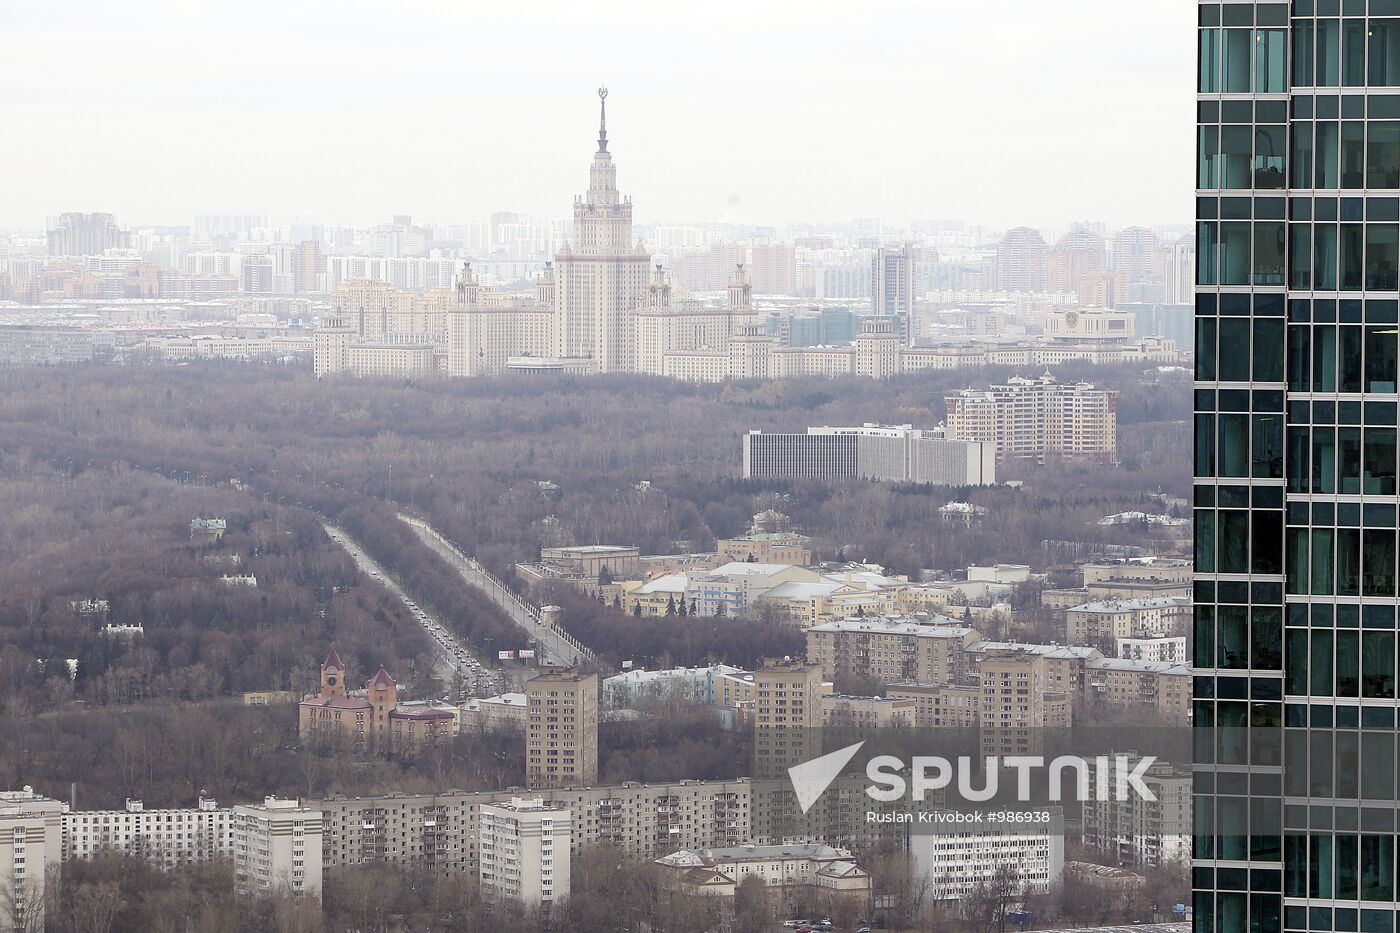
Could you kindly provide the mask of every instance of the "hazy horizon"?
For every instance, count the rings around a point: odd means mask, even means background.
[[[563,5],[542,16],[425,2],[399,4],[388,17],[371,5],[180,4],[146,0],[126,5],[16,3],[9,12],[12,47],[0,77],[27,92],[10,106],[16,144],[9,154],[11,185],[0,226],[34,229],[63,211],[111,211],[123,225],[188,223],[197,213],[259,213],[273,222],[376,223],[405,212],[422,221],[454,224],[500,209],[561,218],[584,187],[596,135],[598,85],[609,86],[609,142],[639,224],[729,222],[770,225],[874,215],[893,229],[927,217],[961,218],[990,225],[1060,226],[1086,217],[1114,226],[1188,223],[1192,191],[1191,148],[1180,144],[1192,119],[1192,9],[1083,0],[1069,9],[1011,0],[992,10],[897,2],[862,8],[837,4],[746,6],[730,3],[659,9],[623,1],[592,11]]]

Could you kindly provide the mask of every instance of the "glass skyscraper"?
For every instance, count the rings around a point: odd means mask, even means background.
[[[1400,0],[1295,0],[1291,3],[1200,3],[1199,10],[1195,448],[1196,572],[1194,719],[1196,750],[1193,882],[1195,927],[1198,931],[1397,931],[1396,866],[1397,263],[1400,244]]]

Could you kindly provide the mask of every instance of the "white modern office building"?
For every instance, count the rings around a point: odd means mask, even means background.
[[[803,433],[748,432],[743,438],[743,474],[745,478],[772,479],[868,480],[957,486],[990,485],[996,482],[996,445],[990,442],[957,440],[947,437],[942,429],[916,429],[909,425],[891,426],[868,424],[858,427],[810,427]]]

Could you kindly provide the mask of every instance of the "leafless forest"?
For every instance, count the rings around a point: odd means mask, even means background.
[[[1025,486],[956,490],[897,485],[746,482],[739,478],[742,432],[876,421],[932,426],[941,420],[944,393],[967,385],[968,375],[933,373],[881,382],[809,380],[766,384],[688,385],[645,377],[436,381],[314,380],[303,371],[205,363],[191,366],[12,370],[0,373],[0,698],[11,734],[0,746],[0,779],[13,784],[46,760],[53,779],[85,751],[64,737],[88,735],[86,774],[109,772],[118,787],[122,732],[146,736],[129,754],[166,752],[146,732],[208,731],[188,702],[215,703],[245,690],[307,690],[331,640],[360,677],[385,664],[404,682],[427,691],[427,639],[385,590],[360,575],[320,529],[318,513],[344,526],[477,649],[516,638],[504,617],[394,518],[399,508],[418,512],[504,577],[546,543],[630,543],[652,552],[709,548],[715,538],[744,532],[754,512],[776,506],[814,538],[819,557],[875,560],[902,574],[999,560],[1046,566],[1045,540],[1135,544],[1133,529],[1095,525],[1104,514],[1131,509],[1160,510],[1150,494],[1189,495],[1189,383],[1129,369],[1063,369],[1056,374],[1120,389],[1120,467],[1062,463],[1002,470]],[[643,620],[566,592],[564,625],[610,665],[627,657],[655,663],[753,662],[762,656],[801,652],[800,633],[764,622],[731,619]],[[326,758],[295,748],[294,728],[270,714],[252,711],[226,715],[226,731],[270,750],[260,769],[240,783],[233,748],[222,765],[199,755],[202,766],[234,775],[218,790],[242,796],[299,785],[304,793],[346,785],[316,777]],[[443,778],[471,785],[505,775],[458,771],[450,756],[414,766],[418,774],[368,767],[352,785],[361,792]],[[953,497],[988,507],[986,522],[969,529],[939,524],[936,510]],[[197,791],[194,775],[146,774],[152,796],[173,804]],[[229,531],[219,542],[189,539],[191,517],[226,517]],[[100,632],[108,624],[144,626],[136,642]],[[664,777],[639,751],[634,776]],[[254,574],[257,588],[222,582],[225,575]],[[75,602],[106,599],[103,613],[82,612]],[[980,385],[1014,373],[977,373]]]

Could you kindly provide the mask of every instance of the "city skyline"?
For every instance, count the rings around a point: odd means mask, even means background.
[[[613,133],[637,167],[628,187],[650,206],[639,225],[675,218],[781,224],[809,215],[815,202],[828,217],[879,215],[898,227],[912,218],[986,215],[988,223],[1058,224],[1093,215],[1111,224],[1180,222],[1188,196],[1188,154],[1166,144],[1191,119],[1185,99],[1173,89],[1189,80],[1191,49],[1184,41],[1152,49],[1118,41],[1119,30],[1183,35],[1186,11],[1125,10],[1097,1],[1052,15],[1026,2],[993,11],[936,11],[895,4],[881,13],[830,8],[803,20],[779,8],[672,10],[645,36],[627,6],[546,17],[521,34],[504,13],[455,14],[433,7],[363,29],[352,11],[333,20],[312,9],[270,9],[232,23],[221,11],[142,5],[163,29],[142,30],[143,16],[93,9],[22,6],[14,14],[18,51],[0,69],[15,84],[62,45],[80,66],[54,73],[17,107],[17,121],[31,128],[24,147],[11,154],[12,170],[27,183],[12,194],[0,225],[32,227],[65,210],[109,210],[131,224],[186,221],[198,212],[269,212],[278,220],[365,223],[399,212],[442,223],[501,207],[549,216],[561,191],[574,191],[566,141],[593,135],[582,103],[600,83],[614,90]],[[1010,35],[1000,27],[1008,14],[1026,27]],[[598,51],[621,44],[629,54],[609,58]],[[1143,177],[1178,179],[1178,184],[1141,185]],[[769,41],[796,32],[808,42]],[[386,77],[376,58],[399,66]],[[100,73],[104,94],[90,94]]]

